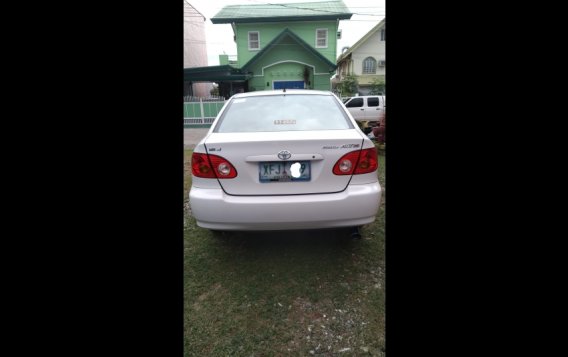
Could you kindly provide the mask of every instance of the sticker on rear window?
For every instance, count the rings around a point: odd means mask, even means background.
[[[274,120],[274,124],[277,125],[296,124],[296,120]]]

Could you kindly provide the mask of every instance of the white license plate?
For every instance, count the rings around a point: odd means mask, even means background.
[[[311,178],[310,161],[288,161],[284,162],[259,162],[259,180],[264,183],[269,182],[284,182],[305,181],[309,181]]]

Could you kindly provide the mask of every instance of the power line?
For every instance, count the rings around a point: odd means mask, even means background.
[[[345,13],[340,13],[333,11],[320,10],[314,9],[305,8],[293,7],[296,9],[303,9],[307,10],[323,12],[332,14],[333,15],[342,15]],[[383,13],[365,13],[353,12],[349,14],[355,15],[366,16],[385,16],[385,14]],[[289,9],[279,8],[254,8],[254,10],[270,10],[274,11],[283,10],[287,10]]]
[[[287,4],[262,3],[255,1],[261,5],[281,6],[281,7],[289,9],[296,9],[307,10],[317,12],[322,12],[339,15],[342,14],[335,11],[332,11],[320,9],[316,9],[296,6],[294,6]],[[279,10],[278,8],[270,7],[256,7],[253,9],[266,10]],[[362,14],[353,12],[352,14],[354,15],[377,16],[383,16],[385,15],[366,14]],[[359,7],[362,8],[367,8],[365,7]],[[231,6],[235,6],[233,5],[228,5]],[[252,10],[253,8],[249,9]]]
[[[363,13],[353,12],[352,15],[359,15],[378,16],[384,16],[384,14],[370,13]],[[257,8],[259,7],[252,9],[255,10],[271,10],[275,11],[282,10],[287,10],[289,9],[279,8]],[[317,11],[340,15],[344,13],[340,13],[333,11],[327,11],[321,10],[304,8],[307,10]],[[301,8],[296,8],[299,9],[303,9]]]

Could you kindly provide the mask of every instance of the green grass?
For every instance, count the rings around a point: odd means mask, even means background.
[[[351,348],[340,355],[384,355],[385,341],[385,307],[384,277],[385,265],[384,196],[376,222],[363,228],[363,239],[356,241],[348,239],[343,231],[310,231],[267,233],[238,233],[221,237],[197,226],[188,209],[188,194],[191,183],[190,167],[191,151],[187,150],[185,156],[184,194],[185,202],[184,253],[184,356],[282,356],[312,355],[331,356],[346,348]],[[385,158],[382,152],[379,156],[379,178],[381,186],[385,187]]]

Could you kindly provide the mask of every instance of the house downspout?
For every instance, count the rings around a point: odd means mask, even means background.
[[[231,26],[233,30],[234,35],[234,39],[235,45],[237,42],[237,30],[236,25],[233,21],[231,24]],[[239,68],[241,67],[240,64],[238,53],[238,45],[237,48],[237,67]]]
[[[337,18],[336,28],[335,33],[335,43],[334,54],[334,58],[336,58],[337,54],[337,34],[339,30],[339,18]],[[337,63],[337,60],[336,61]]]
[[[334,53],[334,58],[337,58],[337,38],[337,34],[339,30],[338,25],[339,27],[339,18],[337,18],[335,31],[334,35],[335,41],[334,40],[335,47],[334,45],[334,50],[333,55]],[[339,76],[340,79],[341,77],[340,69],[337,65],[337,59],[335,61],[336,66],[337,66],[335,71]],[[333,86],[330,82],[330,86],[333,87]],[[315,80],[315,75],[314,77],[314,82]]]

